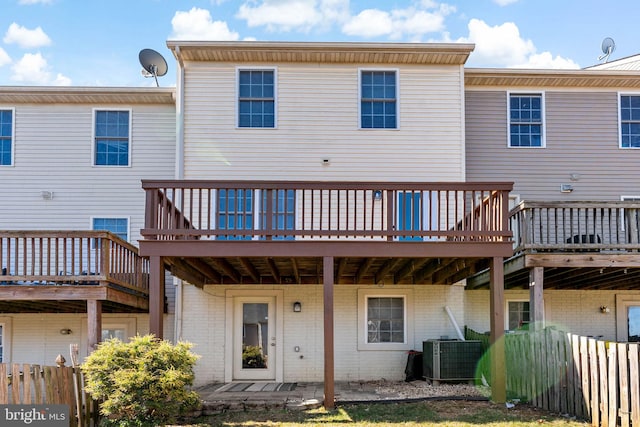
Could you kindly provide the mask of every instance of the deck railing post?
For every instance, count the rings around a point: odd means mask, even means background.
[[[109,280],[111,276],[111,247],[112,243],[113,243],[108,234],[104,233],[104,236],[100,239],[101,243],[100,248],[101,253],[100,260],[101,265],[97,266],[99,271],[95,272],[98,274],[105,277],[105,280]],[[90,271],[87,272],[90,273]]]
[[[267,189],[266,192],[266,210],[265,215],[266,213],[265,224],[267,233],[266,240],[272,240],[274,223],[273,222],[273,189]]]

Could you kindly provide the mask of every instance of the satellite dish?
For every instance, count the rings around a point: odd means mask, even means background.
[[[167,72],[168,68],[165,60],[161,54],[151,49],[142,49],[139,54],[139,60],[143,68],[142,73],[143,77],[155,77],[156,85],[159,87],[157,76],[164,76]]]
[[[613,39],[609,37],[607,37],[603,40],[601,48],[603,53],[604,54],[600,56],[599,55],[598,60],[604,60],[605,64],[607,62],[609,57],[613,52],[615,49],[615,43]]]

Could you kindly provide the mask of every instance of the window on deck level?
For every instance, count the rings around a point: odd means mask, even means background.
[[[13,164],[13,110],[0,110],[0,166],[9,166]]]
[[[130,166],[130,111],[98,110],[95,113],[95,144],[94,149],[95,153],[94,164],[97,166]]]
[[[129,229],[128,218],[93,218],[92,223],[92,229],[95,231],[108,231],[116,235],[122,239],[128,242]]]
[[[640,148],[640,95],[620,95],[620,148]]]
[[[217,192],[217,202],[216,206],[217,212],[217,228],[221,230],[254,230],[254,194],[253,190],[237,189],[222,189]],[[223,240],[242,240],[251,239],[252,235],[219,235],[216,239]]]
[[[281,189],[279,190],[273,190],[272,203],[272,228],[279,230],[295,230],[295,190],[289,189],[287,190]],[[267,223],[267,191],[262,191],[261,215],[260,216],[261,224],[260,228],[265,230]],[[280,236],[274,235],[271,239],[292,240],[296,236]]]
[[[242,128],[275,128],[275,74],[274,70],[240,70],[238,76],[238,126]]]
[[[360,89],[361,97],[361,103],[360,107],[361,121],[360,127],[365,129],[369,128],[382,129],[397,129],[397,79],[395,71],[361,71],[361,85]]]
[[[543,122],[543,99],[542,94],[510,94],[509,99],[509,147],[544,147]]]

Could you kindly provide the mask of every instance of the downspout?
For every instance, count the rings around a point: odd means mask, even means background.
[[[176,89],[176,142],[175,179],[180,180],[184,179],[184,75],[184,64],[181,56],[180,47],[176,45],[174,53],[178,63],[178,70]],[[175,278],[176,287],[175,292],[175,323],[174,339],[177,343],[182,340],[183,306],[183,283],[181,279]]]
[[[174,54],[178,62],[178,72],[176,88],[176,93],[177,97],[176,104],[176,134],[175,179],[180,180],[184,179],[184,64],[181,56],[180,47],[176,45]]]

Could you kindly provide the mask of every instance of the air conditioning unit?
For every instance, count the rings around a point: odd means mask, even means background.
[[[458,340],[428,340],[423,342],[423,374],[427,380],[432,380],[435,385],[440,381],[469,381],[477,379],[476,369],[483,352],[481,340],[470,340],[466,341]]]

